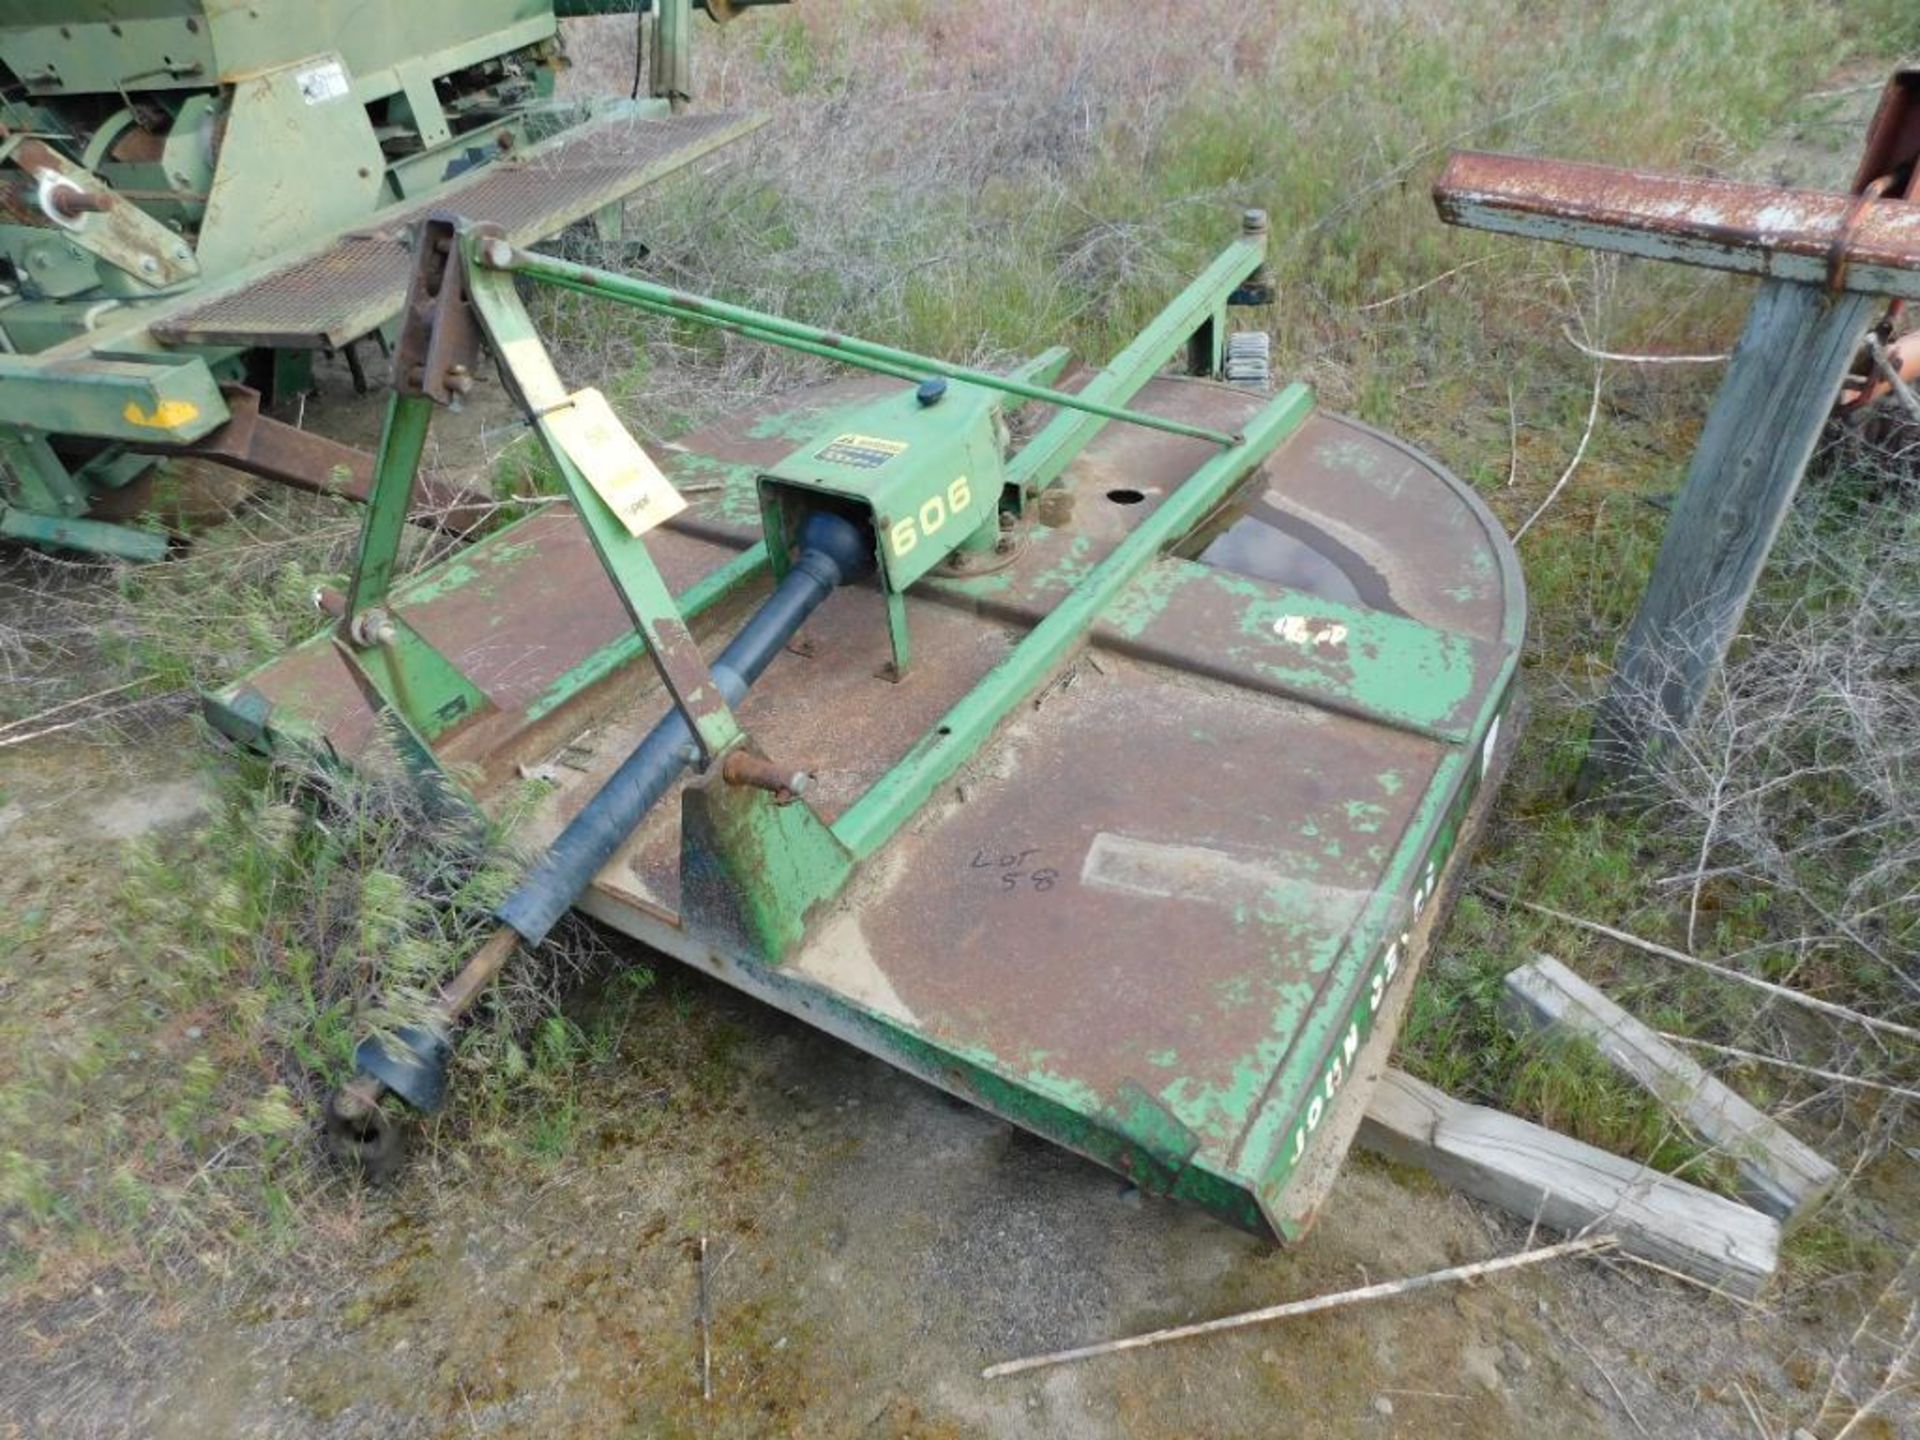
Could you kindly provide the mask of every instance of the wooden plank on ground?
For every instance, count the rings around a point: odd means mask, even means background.
[[[1553,1034],[1575,1034],[1591,1041],[1603,1057],[1660,1100],[1683,1125],[1736,1163],[1742,1196],[1755,1207],[1789,1225],[1828,1192],[1839,1177],[1837,1168],[1553,957],[1542,955],[1506,976],[1507,1014],[1522,1028]]]
[[[1400,1162],[1419,1165],[1462,1192],[1559,1232],[1601,1231],[1616,1235],[1623,1250],[1738,1296],[1751,1299],[1764,1288],[1777,1266],[1779,1222],[1743,1205],[1501,1111],[1460,1102],[1398,1070],[1390,1070],[1375,1091],[1359,1136],[1362,1143]]]

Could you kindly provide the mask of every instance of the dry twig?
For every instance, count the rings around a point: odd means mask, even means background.
[[[1406,301],[1444,282],[1495,257],[1488,255],[1474,258],[1451,268],[1407,290],[1356,307],[1356,313],[1367,313]]]
[[[1226,1332],[1274,1321],[1405,1295],[1447,1284],[1456,1283],[1563,1258],[1607,1250],[1617,1243],[1611,1235],[1585,1236],[1543,1248],[1328,1295],[1319,1296],[1198,1323],[1158,1330],[1130,1337],[998,1363],[983,1370],[982,1378],[994,1379],[1038,1369],[1204,1335]]]
[[[1569,1333],[1566,1338],[1589,1360],[1613,1393],[1627,1417],[1637,1431],[1651,1440],[1650,1433],[1638,1417],[1610,1372],[1585,1344]]]
[[[712,1401],[711,1357],[711,1337],[708,1254],[709,1248],[708,1237],[703,1233],[699,1238],[698,1261],[698,1305],[701,1340],[701,1388],[703,1400]]]
[[[1580,465],[1591,442],[1597,422],[1604,377],[1604,365],[1595,363],[1590,404],[1582,436],[1570,460],[1559,478],[1542,501],[1514,532],[1512,539],[1516,545],[1554,503],[1565,488]],[[1586,329],[1584,317],[1581,318],[1582,329]]]
[[[1900,1086],[1791,1061],[1745,1049],[1663,1031],[1658,1033],[1665,1039],[1675,1043],[1710,1051],[1733,1058],[1795,1072],[1839,1084],[1874,1090],[1906,1099],[1920,1101],[1920,1090]]]
[[[1562,333],[1567,342],[1583,354],[1598,361],[1609,361],[1645,365],[1679,365],[1724,363],[1731,357],[1728,352],[1705,354],[1660,354],[1615,352],[1596,347],[1575,336],[1569,328],[1563,325]]]

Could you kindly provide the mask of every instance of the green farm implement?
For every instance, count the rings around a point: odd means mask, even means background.
[[[1051,350],[1004,373],[975,370],[538,253],[513,226],[447,210],[416,227],[388,411],[353,580],[331,628],[209,699],[212,722],[240,743],[371,763],[377,749],[443,772],[481,809],[523,792],[526,772],[550,782],[524,832],[538,856],[486,940],[420,1023],[368,1037],[327,1118],[335,1151],[374,1168],[391,1163],[405,1110],[444,1104],[460,1016],[523,948],[537,946],[570,907],[1161,1193],[1265,1234],[1294,1237],[1310,1222],[1349,1146],[1435,926],[1504,762],[1525,598],[1511,546],[1468,489],[1405,444],[1316,407],[1304,386],[1266,394],[1262,337],[1231,333],[1236,311],[1271,303],[1264,217],[1252,211],[1216,260],[1120,353],[1096,369]],[[646,453],[597,391],[562,385],[521,299],[539,285],[841,361],[857,374],[780,397]],[[432,420],[497,367],[563,482],[566,499],[469,544],[435,570],[401,581],[395,566]]]
[[[408,230],[429,208],[447,205],[529,243],[586,219],[611,232],[629,195],[753,128],[751,116],[681,113],[690,90],[691,0],[416,0],[367,6],[334,0],[10,0],[0,13],[0,537],[146,561],[165,554],[167,534],[137,520],[149,506],[154,455],[193,455],[285,482],[363,499],[371,480],[365,456],[272,418],[273,398],[303,388],[316,351],[342,351],[359,376],[358,343],[388,336],[409,278]],[[565,63],[556,15],[645,9],[632,98],[558,98],[555,77]],[[763,0],[698,0],[716,21]],[[459,529],[470,516],[443,495],[433,512]]]

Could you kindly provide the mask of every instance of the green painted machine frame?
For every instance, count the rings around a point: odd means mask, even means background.
[[[196,296],[244,287],[400,210],[458,188],[500,157],[534,154],[592,123],[673,117],[691,97],[692,14],[726,21],[745,7],[784,0],[415,0],[371,7],[330,0],[255,0],[246,6],[190,0],[14,0],[0,25],[0,293],[0,537],[146,562],[165,556],[169,538],[160,525],[89,513],[151,469],[155,448],[200,444],[233,418],[222,386],[245,381],[270,394],[306,388],[313,355],[308,343],[252,344],[170,338],[151,328]],[[560,17],[641,12],[635,96],[559,99]],[[329,341],[349,350],[355,340],[387,330],[392,310],[377,302],[350,309]],[[592,212],[603,236],[619,234],[620,205],[611,201]]]
[[[1119,421],[1214,443],[1219,450],[831,828],[758,789],[742,788],[719,863],[740,887],[743,909],[772,919],[761,931],[765,959],[776,960],[797,940],[807,914],[838,891],[856,863],[872,854],[970,757],[1018,702],[1038,690],[1126,584],[1213,510],[1310,415],[1311,393],[1299,383],[1282,389],[1237,436],[1130,409],[1125,404],[1177,353],[1211,366],[1232,304],[1265,294],[1266,218],[1250,210],[1240,236],[1086,387],[1070,394],[1037,382],[1064,358],[1051,353],[1007,376],[947,362],[513,247],[494,231],[445,217],[426,222],[417,248],[444,254],[446,268],[428,284],[438,311],[426,370],[390,403],[354,576],[336,638],[420,756],[431,757],[434,740],[478,714],[487,702],[457,667],[385,608],[433,410],[445,400],[432,366],[458,367],[459,328],[476,321],[518,402],[528,416],[635,627],[635,650],[647,654],[693,732],[705,767],[744,742],[743,732],[690,637],[688,621],[768,565],[783,569],[787,542],[783,505],[795,491],[844,500],[857,493],[791,462],[762,478],[769,538],[679,600],[671,593],[640,536],[630,532],[570,450],[556,422],[576,401],[560,380],[513,281],[525,278],[840,360],[854,368],[964,391],[959,400],[924,406],[910,393],[882,403],[876,439],[928,451],[930,467],[906,483],[912,507],[950,495],[961,470],[987,465],[992,480],[963,511],[969,520],[917,541],[912,566],[903,568],[886,499],[857,491],[874,533],[896,667],[902,672],[907,651],[900,593],[985,527],[997,528],[995,499],[1010,512],[1051,485],[1104,422]],[[999,397],[1050,404],[1061,412],[1001,470]],[[599,662],[556,686],[562,691],[592,683],[607,672]],[[789,850],[789,864],[749,863],[773,849]]]

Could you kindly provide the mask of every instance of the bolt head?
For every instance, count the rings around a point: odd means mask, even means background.
[[[486,240],[481,248],[481,258],[488,267],[498,269],[505,269],[510,267],[513,261],[513,246],[503,238],[493,238]]]

